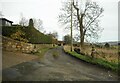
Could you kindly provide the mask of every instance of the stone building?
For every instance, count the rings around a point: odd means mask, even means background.
[[[0,18],[0,26],[12,26],[12,24],[13,22],[5,18]]]

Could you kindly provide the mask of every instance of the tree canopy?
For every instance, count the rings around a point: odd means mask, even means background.
[[[85,39],[97,38],[96,39],[99,37],[99,33],[103,30],[102,29],[99,25],[100,20],[99,19],[99,18],[102,14],[104,10],[103,9],[103,8],[99,6],[96,2],[88,1],[83,1],[85,2],[80,4],[80,1],[73,1],[75,0],[71,1],[73,2],[69,1],[64,2],[62,7],[64,7],[61,10],[61,12],[59,16],[59,22],[60,22],[66,26],[66,27],[70,28],[71,13],[70,15],[71,11],[72,13],[73,17],[72,24],[74,25],[72,25],[78,32],[79,30],[80,45],[82,49],[84,46]],[[72,12],[71,10],[71,5],[73,9],[73,10]]]

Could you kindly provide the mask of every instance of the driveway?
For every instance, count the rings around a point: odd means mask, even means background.
[[[113,72],[109,70],[99,67],[100,66],[90,64],[77,59],[72,57],[69,55],[65,54],[61,47],[56,47],[58,48],[51,49],[47,51],[43,59],[33,60],[28,62],[24,62],[15,66],[10,67],[3,70],[3,81],[36,81],[116,81],[118,79],[116,74]],[[53,57],[53,53],[57,53],[56,52],[58,53],[58,57],[56,58]]]

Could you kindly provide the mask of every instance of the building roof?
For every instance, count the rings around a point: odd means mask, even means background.
[[[57,41],[60,43],[64,43],[64,41]]]
[[[11,21],[5,18],[0,18],[0,20],[4,20],[9,22],[12,23],[14,22],[12,21]]]

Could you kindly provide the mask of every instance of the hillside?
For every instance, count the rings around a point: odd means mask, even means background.
[[[48,44],[52,43],[52,37],[44,34],[40,32],[33,27],[26,27],[28,28],[24,28],[23,31],[25,32],[25,36],[28,40],[30,43],[35,43],[38,44],[36,43]]]
[[[3,26],[2,29],[2,35],[4,36],[11,37],[11,35],[19,31],[23,32],[20,34],[23,34],[19,36],[21,37],[28,40],[29,43],[33,43],[38,44],[36,43],[43,44],[48,44],[52,43],[52,37],[44,34],[40,32],[33,27],[28,27],[30,26],[25,27],[21,26]]]

